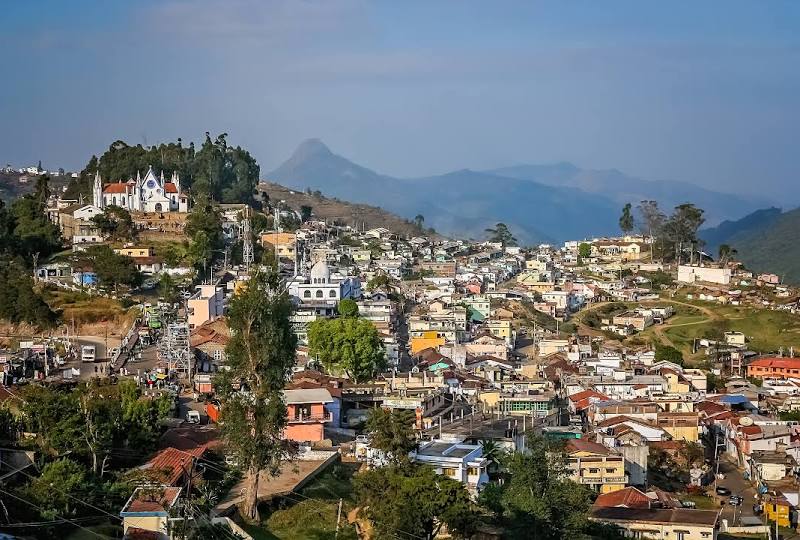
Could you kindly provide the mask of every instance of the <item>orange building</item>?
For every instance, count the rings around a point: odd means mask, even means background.
[[[445,339],[441,334],[434,330],[429,331],[422,331],[417,336],[412,335],[410,342],[411,355],[415,355],[421,351],[428,348],[437,349],[446,343]]]
[[[747,376],[761,378],[800,378],[800,358],[760,358],[747,365]]]
[[[329,390],[322,388],[312,388],[310,389],[300,389],[284,390],[284,397],[287,409],[287,425],[284,432],[283,438],[299,442],[318,442],[324,440],[324,424],[332,421],[332,414],[325,410],[325,404],[334,402]]]

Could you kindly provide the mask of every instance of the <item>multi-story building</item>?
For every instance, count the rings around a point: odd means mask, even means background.
[[[487,469],[489,464],[488,459],[483,456],[482,446],[477,444],[464,444],[459,440],[455,441],[439,440],[435,439],[421,444],[418,450],[412,454],[412,458],[415,462],[431,466],[435,469],[437,473],[458,481],[464,484],[473,496],[476,496],[480,488],[489,481]]]
[[[318,442],[324,440],[324,425],[333,420],[330,412],[325,410],[325,405],[333,402],[333,398],[328,390],[324,388],[310,388],[308,389],[296,389],[284,390],[284,398],[287,410],[287,424],[282,438],[300,442]]]
[[[623,456],[602,444],[583,439],[569,440],[565,448],[568,458],[568,465],[571,472],[570,478],[574,481],[587,486],[599,493],[608,493],[622,489],[626,486],[627,480],[625,472],[625,461]]]
[[[759,378],[800,378],[800,358],[760,358],[747,365],[747,376]]]
[[[193,329],[224,314],[224,292],[222,287],[218,287],[214,285],[199,285],[196,292],[187,302],[189,328]]]

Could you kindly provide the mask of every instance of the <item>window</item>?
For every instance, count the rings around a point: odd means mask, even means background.
[[[336,296],[336,292],[333,288],[331,291],[330,289],[329,296],[331,298],[335,298]]]
[[[116,200],[116,196],[113,196],[112,199],[112,205],[116,205],[117,204]]]
[[[611,474],[616,472],[616,469],[612,468],[606,468],[606,473]]]
[[[317,290],[315,295],[317,299],[318,298],[323,298],[323,291],[321,290]]]
[[[223,355],[223,351],[221,349],[217,349],[213,351],[213,356],[214,360],[218,361],[222,360]]]
[[[468,475],[471,476],[478,476],[480,473],[478,468],[474,467],[469,467],[468,470]]]
[[[126,205],[126,200],[125,196],[122,196],[121,199],[121,205],[124,206]]]
[[[310,290],[306,290],[304,293],[304,298],[311,298],[312,295]]]
[[[599,473],[600,471],[600,469],[598,468],[589,468],[589,473],[594,474]]]
[[[158,212],[162,211],[162,207],[161,203],[156,203],[155,206],[155,211]]]

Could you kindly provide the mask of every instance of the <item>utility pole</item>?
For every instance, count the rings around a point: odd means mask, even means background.
[[[339,537],[338,536],[340,522],[342,510],[343,500],[344,499],[340,498],[338,506],[337,520],[336,524],[335,535],[335,539]]]

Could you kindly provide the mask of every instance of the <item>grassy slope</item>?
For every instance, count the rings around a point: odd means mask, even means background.
[[[355,540],[356,536],[355,529],[346,522],[346,513],[353,508],[354,503],[351,480],[359,465],[351,463],[335,464],[297,494],[291,494],[292,500],[284,500],[286,506],[274,511],[258,526],[245,526],[246,531],[257,540],[304,540],[308,539],[321,540],[334,540],[339,499],[343,499],[343,508],[338,537],[341,540]]]

